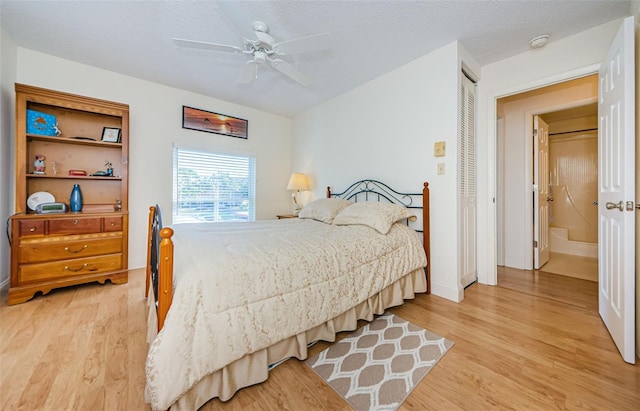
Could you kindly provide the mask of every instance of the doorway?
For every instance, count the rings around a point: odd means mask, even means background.
[[[595,139],[590,140],[597,143],[597,112],[598,78],[595,74],[498,99],[497,103],[498,125],[497,129],[498,139],[498,191],[504,194],[497,199],[497,246],[497,264],[503,266],[528,270],[534,270],[532,212],[532,186],[534,172],[533,143],[532,135],[534,116],[545,118],[552,126],[548,129],[554,142],[549,145],[566,146],[573,144],[582,144],[582,140],[589,140],[593,134],[585,133],[580,130],[595,129]],[[590,197],[592,193],[584,193],[584,184],[573,181],[570,190],[557,183],[553,195],[561,198],[560,205],[570,204],[569,210],[578,211],[582,215],[591,210],[597,218],[597,207],[591,203],[597,199],[597,192],[589,202],[593,210],[585,209],[584,204],[574,207],[570,203],[576,200],[576,190],[580,192],[582,197]],[[561,257],[553,258],[555,254],[569,254],[566,248],[558,248],[558,241],[554,240],[549,268],[559,272],[559,267],[577,267]],[[566,210],[553,206],[550,213],[552,229],[554,218]],[[573,228],[567,232],[567,237],[575,237],[576,233],[574,215],[569,215]],[[586,163],[593,162],[593,156],[591,160],[564,158],[563,162]],[[591,257],[578,247],[577,251],[570,251],[580,257]],[[597,259],[589,261],[589,265],[594,266],[597,277]],[[597,152],[596,148],[594,169],[597,183]],[[597,223],[595,223],[595,249],[597,257]],[[557,263],[554,269],[553,261]],[[578,215],[577,220],[582,220]]]
[[[638,72],[634,59],[635,20],[633,16],[624,19],[618,27],[615,37],[601,62],[596,65],[573,71],[573,75],[586,75],[596,70],[603,86],[598,99],[599,129],[599,168],[598,215],[599,253],[598,312],[625,361],[635,363],[636,342],[640,340],[640,335],[635,322],[638,275],[635,269],[639,260],[636,256],[635,219],[634,204],[638,202],[636,194],[636,159],[638,155],[636,150],[637,114],[634,96],[637,87],[634,83],[634,72],[637,79]],[[492,193],[503,196],[502,183],[504,168],[500,168],[500,161],[505,158],[497,149],[502,149],[497,131],[501,129],[497,105],[489,104],[488,112],[492,118],[498,118],[496,124],[488,123],[489,135],[495,135],[497,140],[489,141],[490,149],[488,161],[497,165],[489,169],[487,185]],[[486,284],[497,284],[498,231],[485,231],[489,238],[496,238],[488,243]],[[487,209],[488,227],[506,227],[500,219],[509,211],[506,207],[502,213],[496,213],[500,199],[488,197],[497,205]],[[520,204],[530,216],[532,205],[528,202],[529,194],[523,184]],[[527,253],[524,246],[532,236],[525,236],[517,253]],[[566,74],[554,77],[557,81],[571,76]],[[506,95],[504,91],[489,97],[498,99],[500,95]],[[526,221],[520,222],[523,233]],[[513,256],[504,254],[504,261]],[[527,161],[524,155],[519,160]],[[523,262],[527,258],[520,258],[519,262]],[[523,90],[513,87],[512,91]],[[520,182],[526,183],[523,177]],[[543,84],[539,81],[533,84]]]

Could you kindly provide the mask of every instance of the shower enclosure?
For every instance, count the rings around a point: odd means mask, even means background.
[[[566,133],[561,133],[550,136],[550,188],[552,201],[550,211],[550,248],[551,252],[597,258],[598,224],[598,210],[597,206],[598,190],[597,184],[598,174],[597,129]]]

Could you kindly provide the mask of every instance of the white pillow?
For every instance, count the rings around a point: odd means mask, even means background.
[[[322,198],[313,201],[303,208],[299,213],[298,218],[306,219],[312,219],[326,223],[330,225],[337,214],[345,208],[353,204],[353,202],[338,198]]]
[[[341,211],[333,220],[333,225],[364,225],[373,228],[381,234],[387,234],[395,222],[403,219],[416,220],[416,216],[411,210],[399,205],[390,203],[370,202],[365,201],[354,203]]]

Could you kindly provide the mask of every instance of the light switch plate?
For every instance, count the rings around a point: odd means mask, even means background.
[[[439,142],[435,142],[434,145],[434,156],[437,157],[444,157],[445,155],[446,144],[443,140]]]
[[[437,166],[437,175],[444,175],[445,173],[445,163],[438,163]]]

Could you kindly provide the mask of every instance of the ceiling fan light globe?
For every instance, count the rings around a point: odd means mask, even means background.
[[[267,59],[267,54],[263,51],[259,50],[254,53],[254,61],[259,64],[264,64]]]

